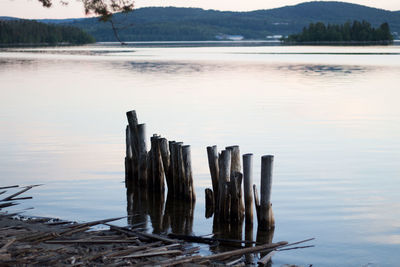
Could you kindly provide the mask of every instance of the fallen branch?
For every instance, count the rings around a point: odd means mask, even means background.
[[[201,262],[198,263],[200,263],[204,261],[205,260],[214,260],[230,258],[230,257],[253,253],[261,252],[267,250],[272,250],[276,248],[281,247],[288,244],[288,242],[284,241],[280,241],[282,242],[267,244],[252,247],[244,248],[239,249],[226,252],[219,253],[203,257]]]

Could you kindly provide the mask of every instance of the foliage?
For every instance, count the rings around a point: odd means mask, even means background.
[[[75,44],[82,44],[95,42],[94,38],[78,28],[70,26],[64,26],[48,24],[27,20],[0,20],[0,44],[49,44],[53,45],[62,43]]]
[[[379,28],[373,28],[370,23],[364,20],[363,22],[355,21],[353,23],[347,22],[343,25],[329,24],[326,26],[323,22],[312,23],[307,27],[303,28],[303,31],[299,34],[290,35],[286,38],[282,39],[286,42],[357,42],[378,42],[383,41],[390,42],[394,40],[387,22],[381,24]]]
[[[81,0],[83,4],[86,14],[92,14],[100,16],[100,20],[107,21],[111,19],[113,13],[122,12],[129,12],[133,10],[134,4],[134,0]],[[38,0],[43,6],[48,8],[52,6],[52,5],[55,0]],[[59,2],[68,6],[69,0],[59,0]]]

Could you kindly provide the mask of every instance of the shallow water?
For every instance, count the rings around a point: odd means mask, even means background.
[[[147,124],[147,135],[158,133],[170,140],[182,141],[191,145],[197,199],[191,230],[194,235],[212,234],[213,220],[204,217],[204,188],[211,186],[205,146],[217,144],[219,149],[229,145],[239,144],[242,153],[254,153],[254,180],[259,183],[261,155],[274,154],[275,158],[272,199],[276,221],[273,241],[296,241],[316,236],[315,248],[280,252],[273,256],[273,266],[288,264],[331,266],[394,266],[399,262],[400,234],[400,198],[398,192],[400,188],[400,134],[400,90],[400,46],[378,47],[291,47],[279,46],[203,47],[117,46],[98,45],[94,46],[59,48],[5,49],[0,52],[0,168],[1,184],[45,184],[28,192],[34,198],[10,210],[34,207],[25,214],[86,221],[127,215],[127,198],[124,186],[124,167],[126,110],[136,109],[139,121]],[[128,222],[122,219],[118,224],[124,225]],[[153,224],[149,215],[148,228]],[[205,254],[207,247],[201,247]]]

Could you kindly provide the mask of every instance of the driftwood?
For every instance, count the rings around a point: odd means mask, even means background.
[[[272,256],[276,253],[276,251],[272,251],[268,253],[260,259],[259,259],[257,263],[262,266],[267,265],[267,263],[271,260]]]
[[[172,238],[177,239],[193,242],[198,243],[212,244],[216,242],[225,243],[248,244],[255,244],[257,243],[253,241],[243,240],[230,239],[218,238],[210,238],[198,236],[194,236],[175,234],[172,233],[167,235]]]
[[[272,250],[274,249],[288,244],[289,243],[285,241],[281,241],[281,242],[262,245],[234,250],[215,254],[203,257],[200,263],[204,260],[220,260],[225,259],[236,256],[244,255],[250,253],[255,253],[264,251],[268,250]]]

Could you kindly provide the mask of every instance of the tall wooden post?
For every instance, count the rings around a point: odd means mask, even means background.
[[[269,229],[274,228],[275,224],[272,211],[271,200],[270,202],[271,197],[272,179],[273,165],[273,161],[274,157],[271,155],[267,155],[262,157],[261,162],[261,191],[260,214],[260,219],[259,226],[263,229]]]
[[[249,223],[253,223],[253,191],[252,187],[253,181],[253,154],[244,154],[243,157],[243,172],[244,188],[245,210],[245,214],[246,224]]]
[[[219,177],[218,155],[217,146],[213,145],[215,146],[211,146],[207,147],[207,151],[209,167],[212,181],[213,193],[214,199],[214,203],[217,207],[218,199],[218,195],[219,181],[218,183]]]
[[[137,127],[138,136],[137,134],[138,142],[138,180],[139,184],[142,188],[146,188],[147,186],[147,155],[146,134],[146,125],[144,124],[138,124]]]
[[[219,186],[218,190],[219,194],[218,199],[218,216],[219,214],[221,220],[223,221],[229,219],[225,216],[230,213],[229,212],[229,205],[227,205],[227,201],[229,197],[228,184],[230,181],[231,159],[231,151],[229,150],[224,150],[221,153],[220,157],[219,155]]]

